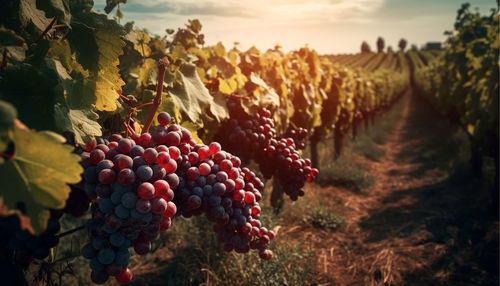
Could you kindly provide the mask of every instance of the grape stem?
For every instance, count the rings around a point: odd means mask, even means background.
[[[155,104],[152,102],[149,102],[142,104],[134,108],[137,110],[138,110],[145,106],[151,105]]]
[[[56,15],[45,29],[35,41],[35,42],[33,43],[38,44],[39,41],[45,36],[55,23],[57,19],[57,17]]]
[[[154,99],[152,107],[149,114],[146,122],[142,130],[142,133],[146,133],[148,132],[151,125],[154,117],[158,108],[162,101],[162,96],[164,76],[165,75],[166,67],[169,63],[167,57],[163,57],[165,58],[160,59],[158,63],[158,73],[157,84],[156,95]]]
[[[130,100],[126,97],[121,94],[119,94],[119,97],[126,103],[130,106],[131,106]]]
[[[122,121],[122,123],[125,128],[126,132],[126,136],[128,139],[129,135],[131,135],[135,133],[134,129],[129,125],[130,121],[130,117],[132,116],[129,115],[126,121]]]
[[[75,232],[81,230],[85,228],[85,225],[81,225],[83,226],[77,227],[75,228],[62,233],[57,235],[58,239],[59,238],[66,236]]]

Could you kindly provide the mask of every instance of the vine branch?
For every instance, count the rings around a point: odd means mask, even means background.
[[[85,228],[85,225],[82,225],[82,226],[69,230],[58,235],[56,236],[59,238],[66,236],[75,232],[81,230]]]
[[[158,108],[162,101],[162,96],[164,76],[165,74],[166,68],[169,62],[168,61],[167,57],[163,57],[165,58],[160,59],[158,63],[158,73],[157,84],[156,95],[154,99],[152,108],[151,109],[146,122],[142,130],[142,133],[146,133],[148,132],[154,117]]]
[[[52,20],[39,37],[35,40],[35,44],[39,44],[38,43],[43,37],[44,36],[45,36],[55,23],[57,19],[57,16],[55,16]]]

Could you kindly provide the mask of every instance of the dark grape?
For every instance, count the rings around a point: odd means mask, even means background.
[[[171,116],[166,112],[160,112],[157,117],[157,119],[159,124],[164,126],[168,125],[171,121]]]
[[[92,280],[97,283],[104,283],[110,275],[115,277],[119,283],[129,283],[133,273],[127,268],[130,261],[130,255],[128,248],[132,246],[137,254],[143,255],[151,251],[151,241],[157,237],[159,232],[169,229],[176,214],[188,217],[205,214],[208,220],[215,223],[215,229],[227,251],[232,250],[242,253],[249,252],[251,243],[257,244],[260,251],[265,251],[272,236],[258,236],[261,224],[258,220],[260,209],[258,202],[264,185],[254,173],[247,169],[241,169],[241,159],[222,150],[220,144],[215,142],[208,145],[198,144],[194,141],[189,130],[175,124],[171,124],[167,114],[160,113],[159,119],[160,125],[151,134],[133,135],[131,139],[112,134],[106,147],[98,145],[81,157],[90,164],[85,165],[84,180],[85,194],[94,194],[95,199],[92,206],[92,217],[87,225],[92,242],[82,247],[82,253],[90,262]],[[254,124],[244,123],[249,126]]]

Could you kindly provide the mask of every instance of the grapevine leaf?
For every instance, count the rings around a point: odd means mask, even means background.
[[[0,27],[0,46],[20,46],[24,48],[22,49],[27,49],[27,46],[25,40],[20,36],[16,34],[13,30],[7,29]]]
[[[220,119],[218,120],[223,120],[229,118],[229,112],[227,106],[226,98],[223,94],[219,93],[215,93],[213,96],[214,101],[213,102],[210,107],[210,111],[212,115],[216,115]]]
[[[201,30],[202,26],[199,20],[198,19],[194,19],[192,20],[188,20],[189,24],[190,25],[187,25],[189,29],[190,29],[195,33],[199,33]]]
[[[73,30],[69,38],[72,47],[76,50],[79,63],[86,69],[90,70],[90,75],[88,79],[88,87],[91,92],[84,95],[88,97],[95,97],[95,105],[98,111],[113,111],[117,109],[116,101],[119,96],[117,92],[120,90],[124,83],[120,76],[118,67],[119,61],[118,56],[122,53],[122,49],[126,44],[120,39],[125,30],[115,21],[107,19],[105,15],[91,14],[82,14],[72,24]]]
[[[182,59],[186,57],[186,53],[185,48],[180,45],[176,45],[172,48],[171,49],[171,53],[170,51],[169,55],[172,60],[172,62],[176,62],[178,60]]]
[[[17,116],[17,113],[14,107],[10,104],[4,101],[0,101],[0,152],[5,150],[10,140],[9,131],[12,127]]]
[[[255,85],[259,86],[259,88],[254,91],[254,95],[255,93],[259,99],[262,106],[271,106],[275,107],[279,106],[279,97],[274,90],[267,85],[260,77],[253,73],[250,76],[250,82]]]
[[[17,116],[16,110],[15,109],[10,103],[0,100],[0,131],[5,131],[11,128],[12,127]]]
[[[220,42],[218,42],[214,48],[214,50],[215,54],[219,57],[224,57],[226,55],[226,51],[224,45]]]
[[[6,184],[0,191],[0,195],[8,207],[12,209],[24,207],[27,216],[31,217],[31,224],[35,233],[40,233],[45,229],[49,215],[49,208],[59,209],[63,207],[70,192],[69,184],[79,183],[82,168],[79,164],[79,157],[71,153],[73,148],[62,144],[46,133],[17,128],[13,129],[13,141],[15,145],[15,155],[0,166],[0,177]]]
[[[148,34],[146,32],[138,30],[135,30],[136,37],[136,41],[134,43],[134,49],[141,54],[142,57],[149,57],[151,53],[151,49],[149,45],[147,44],[150,42],[150,38]]]
[[[99,115],[90,110],[75,110],[71,109],[67,110],[67,108],[61,105],[56,105],[54,115],[58,129],[64,132],[69,131],[75,135],[75,143],[83,145],[87,142],[92,138],[98,136],[102,136],[101,126],[99,124],[96,120],[97,120]]]
[[[116,109],[116,99],[119,97],[118,92],[124,83],[119,74],[118,63],[118,55],[123,47],[123,43],[116,35],[112,35],[102,31],[98,31],[96,36],[99,48],[100,57],[98,73],[94,75],[96,82],[95,94],[97,98],[96,106],[98,110],[113,111]]]
[[[58,22],[69,26],[71,21],[71,16],[69,4],[69,0],[36,0],[36,4],[37,8],[44,11],[47,18],[57,17]]]
[[[228,79],[232,77],[236,72],[236,68],[224,57],[212,57],[209,59],[209,63],[213,66],[219,71],[221,76],[226,79]]]
[[[134,68],[134,73],[138,74],[141,85],[147,87],[147,86],[155,83],[157,79],[157,72],[156,61],[152,59],[149,58],[145,60],[143,64],[135,69]]]
[[[54,89],[58,83],[58,80],[55,73],[44,65],[37,68],[27,64],[9,66],[2,71],[0,83],[0,98],[9,102],[17,108],[18,114],[18,118],[31,127],[39,130],[54,129],[53,113],[53,109],[55,97]]]
[[[179,81],[175,83],[173,88],[168,93],[177,107],[182,114],[187,116],[190,121],[201,127],[203,123],[202,124],[201,116],[206,107],[211,105],[213,99],[199,77],[195,66],[191,64],[183,64],[178,72]],[[218,115],[214,115],[218,118]]]
[[[118,5],[121,3],[126,3],[126,0],[106,0],[106,5],[104,9],[104,11],[108,14]]]
[[[6,48],[8,52],[8,56],[7,60],[12,60],[18,62],[22,62],[24,61],[26,57],[26,53],[24,48],[19,46],[8,46],[10,47],[6,47]]]
[[[221,79],[218,80],[219,84],[219,91],[224,94],[229,95],[233,94],[238,89],[238,85],[237,81],[233,78],[230,78],[226,80],[221,78]]]
[[[51,20],[45,17],[45,13],[36,7],[36,0],[20,0],[19,5],[19,15],[20,23],[22,27],[27,27],[31,23],[41,32],[47,27]]]
[[[102,135],[100,124],[95,121],[98,119],[98,115],[92,111],[92,107],[89,105],[85,106],[79,102],[78,95],[74,93],[75,87],[73,80],[67,71],[59,61],[52,59],[47,59],[46,62],[48,67],[50,67],[57,75],[60,82],[56,91],[60,91],[60,101],[54,105],[54,118],[56,129],[62,132],[70,132],[75,135],[75,142],[78,144],[83,145],[93,137]]]

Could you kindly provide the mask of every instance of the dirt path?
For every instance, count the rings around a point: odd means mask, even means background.
[[[407,94],[404,98],[404,107],[401,118],[386,143],[380,147],[386,150],[386,155],[377,162],[360,157],[359,162],[376,180],[375,186],[362,193],[332,187],[326,188],[311,186],[307,192],[317,192],[348,220],[345,226],[334,232],[304,227],[284,226],[280,231],[303,241],[315,251],[315,268],[317,281],[322,285],[491,285],[498,284],[498,224],[489,219],[481,203],[481,196],[477,194],[477,200],[470,200],[471,189],[478,185],[466,173],[460,181],[451,177],[464,146],[461,138],[456,136],[456,130],[434,114],[414,96]],[[490,241],[485,243],[485,237],[490,237]]]

